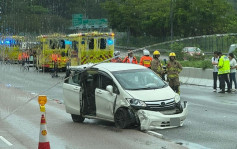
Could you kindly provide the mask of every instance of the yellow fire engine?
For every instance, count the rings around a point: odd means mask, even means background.
[[[40,43],[40,45],[37,51],[37,62],[36,67],[39,69],[44,69],[44,71],[47,71],[54,68],[55,62],[57,63],[57,68],[63,70],[65,70],[67,64],[69,51],[70,49],[70,41],[69,43],[66,39],[66,35],[52,34],[54,35],[42,35],[37,37],[37,38]],[[54,58],[57,57],[57,59]]]
[[[83,33],[71,34],[67,36],[68,39],[71,43],[71,48],[69,56],[70,58],[70,62],[71,66],[74,66],[89,63],[96,63],[113,57],[114,47],[114,33],[91,32],[90,32],[88,33]]]
[[[17,63],[18,61],[18,56],[21,51],[20,52],[20,47],[23,40],[24,40],[24,36],[3,36],[2,38],[1,36],[1,41],[0,46],[1,44],[1,60],[3,60],[7,62],[13,63]]]

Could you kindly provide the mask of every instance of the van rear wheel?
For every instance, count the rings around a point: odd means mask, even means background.
[[[71,114],[71,115],[73,122],[83,123],[81,122],[83,122],[85,118],[80,115]]]
[[[133,115],[130,114],[132,113],[129,113],[128,109],[121,108],[117,110],[114,116],[115,125],[118,129],[119,128],[123,129],[128,127],[132,125],[132,123],[133,125],[135,120]]]

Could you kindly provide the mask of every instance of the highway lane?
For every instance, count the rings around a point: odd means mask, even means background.
[[[162,140],[139,131],[135,129],[119,129],[115,128],[113,123],[88,119],[83,123],[74,123],[71,119],[70,115],[65,112],[64,105],[51,100],[46,105],[46,117],[48,132],[48,137],[52,149],[127,149],[159,149],[163,148],[172,149],[174,148],[181,149],[185,148],[174,143]],[[9,146],[0,140],[0,148],[2,147],[20,149],[27,149],[37,148],[39,138],[40,120],[40,116],[39,106],[35,97],[32,101],[25,105],[26,102],[33,97],[33,95],[19,89],[5,86],[0,83],[0,102],[1,118],[0,123],[1,125],[0,130],[0,134],[13,145]],[[9,114],[15,110],[19,106],[23,107],[16,112],[6,118]]]
[[[60,77],[56,78],[52,78],[50,74],[48,73],[37,72],[33,67],[30,67],[30,71],[24,71],[24,72],[20,69],[21,65],[7,65],[1,64],[0,67],[0,83],[4,84],[5,86],[18,88],[22,90],[33,93],[41,93],[43,92],[49,96],[49,98],[58,100],[63,101],[62,81],[65,73],[59,73]],[[49,87],[52,87],[53,85],[54,87],[49,90]]]
[[[47,90],[44,94],[48,96],[49,100],[46,106],[46,115],[48,131],[48,138],[53,149],[133,149],[156,149],[165,148],[170,149],[177,148],[183,149],[184,147],[169,141],[165,141],[134,129],[125,129],[123,130],[115,128],[114,123],[95,120],[86,119],[84,123],[74,123],[71,119],[70,115],[65,112],[64,105],[54,99],[63,100],[61,82],[51,90]],[[37,148],[39,139],[40,119],[40,113],[39,106],[35,97],[36,94],[47,89],[63,79],[59,78],[53,78],[48,74],[38,73],[31,69],[30,72],[21,72],[17,65],[1,65],[0,68],[0,135],[1,136],[12,144],[12,146],[8,146],[5,142],[0,139],[0,147],[21,149],[30,148],[28,149]],[[19,109],[15,113],[11,114],[15,109]],[[32,99],[28,104],[24,104],[31,99]],[[6,118],[10,114],[10,116]]]
[[[189,144],[193,146],[198,146],[198,148],[202,148],[227,149],[237,149],[237,144],[236,140],[237,136],[236,130],[237,126],[237,102],[236,93],[227,93],[223,94],[212,92],[212,88],[208,87],[192,86],[186,85],[182,85],[181,90],[181,100],[187,100],[189,104],[189,113],[188,117],[185,122],[184,126],[176,129],[158,130],[156,131],[164,135],[164,137],[180,143]]]
[[[213,93],[210,87],[191,86],[181,85],[181,100],[187,100],[189,104],[189,114],[184,126],[179,128],[163,130],[156,131],[163,134],[165,138],[173,141],[182,143],[189,147],[206,148],[237,148],[237,144],[234,138],[237,138],[235,131],[237,125],[236,112],[237,107],[236,98],[236,94],[223,94]],[[19,66],[13,65],[11,66],[5,65],[0,67],[0,83],[8,88],[15,87],[20,90],[26,91],[30,93],[27,98],[46,89],[51,86],[62,80],[62,78],[52,78],[48,73],[42,74],[32,70],[31,68],[30,72],[20,72]],[[44,93],[51,99],[57,99],[63,101],[62,82],[57,85]],[[114,124],[102,123],[99,121],[95,121],[89,120],[90,125],[97,125],[109,127],[109,129],[114,129]],[[70,123],[71,121],[70,116],[66,114]],[[16,98],[13,94],[10,98]],[[64,74],[59,74],[63,77]],[[62,113],[65,114],[65,111]]]

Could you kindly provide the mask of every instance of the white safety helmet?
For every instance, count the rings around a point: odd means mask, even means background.
[[[120,51],[115,51],[114,54],[114,56],[119,56],[120,55]]]
[[[143,55],[148,56],[150,55],[150,52],[146,49],[143,50]]]

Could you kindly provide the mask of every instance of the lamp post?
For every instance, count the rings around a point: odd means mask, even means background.
[[[171,40],[173,40],[174,33],[173,32],[173,0],[171,0],[170,3],[170,19],[171,33]]]

